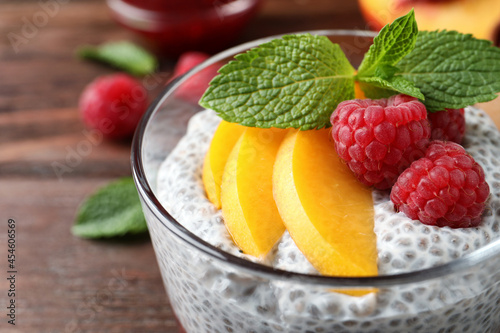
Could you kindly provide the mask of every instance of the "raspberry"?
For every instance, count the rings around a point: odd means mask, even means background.
[[[210,82],[217,72],[221,65],[222,64],[216,63],[205,68],[195,74],[180,86],[178,88],[175,92],[176,96],[194,104],[197,104],[205,91],[208,87]],[[175,68],[173,76],[175,77],[180,76],[209,58],[210,56],[207,54],[199,52],[186,52],[180,56]]]
[[[174,69],[173,77],[175,77],[183,74],[187,72],[194,67],[198,65],[209,58],[211,56],[205,53],[193,51],[191,52],[186,52],[181,55],[178,60]]]
[[[486,201],[489,195],[489,187],[485,180],[484,172],[482,168],[465,150],[462,146],[452,142],[434,141],[429,146],[424,157],[412,163],[410,167],[400,175],[391,192],[391,199],[395,206],[396,210],[403,212],[412,219],[421,221],[422,223],[441,227],[446,226],[457,228],[473,227],[479,225]]]
[[[86,126],[90,128],[96,129],[102,133],[104,137],[111,139],[123,139],[132,136],[136,127],[147,107],[148,103],[146,90],[136,81],[131,77],[125,74],[120,73],[100,77],[95,80],[84,89],[79,101],[79,107],[82,119]]]
[[[460,144],[464,135],[465,131],[465,119],[464,108],[460,109],[447,109],[443,111],[433,112],[428,114],[428,119],[430,123],[431,127],[431,140],[451,141]]]
[[[341,102],[331,116],[332,134],[337,152],[361,182],[369,186],[374,186],[379,189],[388,189],[394,184],[399,174],[415,160],[423,156],[430,137],[430,128],[427,118],[427,112],[425,106],[415,98],[404,95],[398,95],[385,99],[376,100],[366,99],[359,99]]]

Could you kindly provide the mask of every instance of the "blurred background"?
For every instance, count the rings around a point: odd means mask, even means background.
[[[93,136],[82,120],[78,104],[82,92],[87,85],[101,76],[117,73],[117,69],[78,57],[77,50],[83,45],[98,45],[112,41],[125,40],[142,46],[156,55],[159,64],[152,74],[135,79],[145,87],[148,101],[154,99],[174,75],[184,71],[178,68],[178,58],[187,51],[200,51],[207,56],[231,46],[270,35],[320,29],[378,29],[415,7],[420,29],[457,29],[499,43],[500,1],[496,0],[363,0],[355,1],[333,0],[108,0],[2,0],[0,6],[0,251],[7,251],[7,219],[16,220],[17,244],[16,252],[17,324],[13,326],[1,319],[0,332],[177,332],[178,328],[165,294],[148,235],[104,240],[83,240],[70,234],[76,212],[84,198],[112,180],[130,175],[130,139],[108,140]],[[7,263],[2,259],[0,275],[0,306],[7,304]],[[483,105],[499,126],[499,101],[494,101]]]

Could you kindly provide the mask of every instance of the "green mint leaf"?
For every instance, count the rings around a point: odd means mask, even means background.
[[[77,214],[75,224],[72,229],[72,233],[77,236],[84,238],[106,238],[118,236],[122,236],[126,234],[137,234],[147,231],[147,225],[141,207],[137,191],[131,177],[127,177],[114,182],[99,190],[85,201],[80,208]]]
[[[226,121],[239,123],[245,126],[267,128],[271,127],[282,128],[294,127],[306,130],[331,126],[329,121],[331,113],[341,101],[354,98],[354,69],[339,46],[332,43],[327,37],[305,34],[283,36],[283,38],[273,40],[243,54],[235,56],[235,60],[230,62],[219,70],[220,74],[213,79],[199,103],[204,107],[213,109]]]
[[[83,46],[76,52],[81,58],[93,60],[105,63],[134,75],[140,76],[153,73],[156,69],[158,64],[156,58],[150,53],[137,45],[127,41],[119,41],[115,42],[109,42],[96,47],[94,46]]]
[[[437,111],[446,108],[460,108],[480,102],[487,102],[497,97],[496,93],[500,91],[500,48],[494,47],[490,41],[475,39],[471,35],[459,33],[455,31],[435,31],[431,32],[421,31],[418,36],[414,50],[397,64],[400,71],[396,76],[401,76],[407,80],[412,81],[416,87],[420,89],[425,96],[424,103],[429,111]]]
[[[399,93],[404,94],[415,97],[419,99],[424,100],[425,98],[419,89],[420,88],[415,87],[414,83],[403,78],[399,76],[394,76],[388,79],[384,79],[380,77],[375,76],[373,77],[365,77],[359,78],[360,86],[367,98],[375,99],[382,98],[386,98],[392,95]]]
[[[424,100],[424,96],[420,91],[412,82],[405,79],[400,76],[394,76],[398,71],[397,63],[413,50],[417,41],[418,30],[413,9],[408,14],[397,19],[391,25],[386,25],[374,39],[374,41],[363,59],[358,71],[357,78],[360,83],[360,87],[368,98],[386,98],[397,93],[406,94]]]
[[[373,82],[369,83],[365,83],[361,81],[360,80],[359,85],[360,87],[366,97],[366,98],[373,99],[388,98],[398,93],[392,89],[382,88],[380,86],[376,86]]]
[[[358,70],[358,77],[368,77],[375,76],[378,67],[387,65],[394,66],[404,57],[411,52],[415,45],[418,33],[418,29],[413,8],[408,14],[397,19],[391,24],[384,26],[374,40],[368,51],[365,55],[361,64]]]
[[[396,67],[391,65],[385,64],[383,64],[379,66],[378,65],[375,71],[375,76],[385,80],[389,80],[390,79],[397,73],[399,69]]]

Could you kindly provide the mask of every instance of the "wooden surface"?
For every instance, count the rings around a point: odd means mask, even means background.
[[[38,1],[3,0],[0,4],[0,267],[0,308],[5,309],[7,304],[7,219],[15,219],[17,228],[16,326],[8,325],[5,310],[0,311],[0,332],[178,332],[176,322],[166,297],[150,241],[148,236],[108,241],[82,240],[71,235],[70,229],[78,206],[86,196],[113,179],[130,174],[130,142],[91,142],[78,118],[77,101],[84,86],[99,75],[114,72],[103,66],[74,58],[74,50],[81,44],[97,44],[111,40],[135,38],[110,20],[104,1],[61,1],[55,15],[18,45],[16,51],[9,38],[10,33],[21,34],[26,21],[33,20],[41,8]],[[266,0],[259,14],[240,37],[238,43],[274,34],[313,29],[349,28],[364,29],[365,25],[355,1],[311,0]],[[151,99],[158,93],[171,72],[173,60],[163,59],[158,84],[150,90]],[[68,166],[70,170],[58,176],[55,162]],[[500,106],[495,102],[486,106],[491,110]]]

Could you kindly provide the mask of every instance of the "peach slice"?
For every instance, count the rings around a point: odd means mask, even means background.
[[[230,123],[222,120],[213,136],[209,149],[205,157],[202,174],[202,178],[205,190],[208,198],[214,205],[218,209],[222,208],[220,198],[222,178],[223,173],[226,162],[229,155],[237,141],[241,136],[245,129],[245,127],[234,123]]]
[[[377,259],[376,236],[374,232],[374,215],[373,202],[370,189],[359,183],[353,174],[338,158],[328,129],[313,131],[290,131],[285,137],[277,155],[274,167],[273,182],[274,198],[286,228],[300,250],[317,270],[323,275],[338,276],[377,276]]]
[[[359,82],[355,82],[355,98],[358,99],[366,99],[366,97],[364,93],[361,89]]]
[[[236,245],[245,253],[260,258],[264,257],[281,237],[285,229],[279,213],[273,198],[272,185],[273,167],[276,155],[287,130],[271,129],[247,128],[234,147],[227,161],[222,180],[221,193],[222,212],[225,224]]]
[[[463,33],[472,33],[476,38],[489,39],[498,43],[500,19],[500,1],[496,0],[460,0],[438,1],[382,0],[358,0],[361,11],[368,25],[374,30],[378,30],[388,23],[392,22],[397,18],[407,13],[414,7],[419,30],[435,30],[439,29],[456,30]]]

